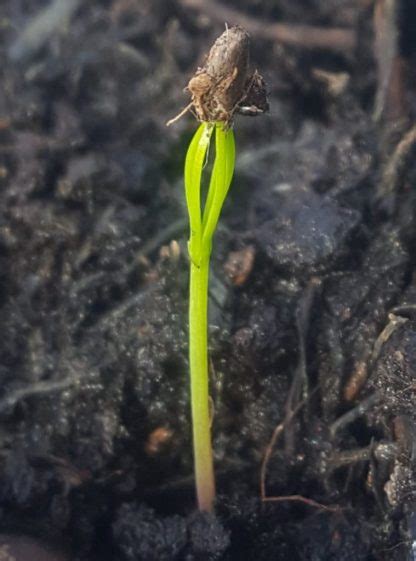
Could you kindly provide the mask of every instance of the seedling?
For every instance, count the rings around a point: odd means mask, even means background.
[[[215,124],[204,122],[199,127],[190,144],[185,161],[185,188],[190,224],[190,239],[188,245],[190,260],[189,340],[189,354],[191,385],[191,403],[193,426],[193,437],[195,472],[198,505],[201,510],[211,511],[215,494],[210,423],[208,379],[207,328],[208,281],[212,239],[234,173],[235,154],[234,135],[231,129],[225,130],[222,123]],[[201,174],[213,133],[215,137],[215,157],[205,207],[201,214]]]
[[[264,82],[258,72],[248,75],[249,37],[246,31],[237,26],[226,30],[216,41],[211,49],[203,68],[199,68],[188,84],[188,89],[192,96],[191,102],[169,125],[182,116],[188,109],[192,109],[201,123],[190,143],[185,160],[185,189],[190,225],[190,238],[188,244],[190,263],[189,339],[189,355],[195,477],[198,506],[200,510],[212,512],[215,495],[215,484],[211,438],[211,420],[210,416],[207,329],[209,267],[213,236],[233,177],[235,162],[235,149],[234,134],[231,126],[235,112],[250,115],[256,115],[268,109]],[[215,138],[215,155],[205,205],[201,194],[202,174],[213,138]]]

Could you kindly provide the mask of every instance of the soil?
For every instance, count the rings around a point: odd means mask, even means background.
[[[183,88],[224,26],[214,1],[166,0],[3,0],[0,9],[1,78],[0,101],[0,329],[0,500],[1,556],[14,555],[17,561],[38,558],[77,561],[286,561],[412,561],[416,532],[415,415],[416,381],[416,222],[414,98],[415,10],[411,1],[396,2],[398,11],[388,20],[385,3],[365,0],[223,1],[239,24],[243,15],[253,27],[251,61],[267,81],[271,112],[255,118],[236,116],[237,170],[214,245],[210,293],[210,350],[214,415],[213,430],[218,493],[215,516],[196,512],[193,485],[187,368],[187,220],[182,180],[184,154],[197,123],[190,113],[168,129],[164,124],[190,102]],[[259,22],[318,27],[326,46],[297,43],[264,39]],[[331,45],[334,36],[321,31],[342,26],[356,42]]]

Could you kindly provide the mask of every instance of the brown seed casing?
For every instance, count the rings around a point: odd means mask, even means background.
[[[214,44],[211,48],[204,66],[204,70],[211,76],[220,80],[225,77],[232,75],[236,67],[241,77],[240,82],[240,87],[243,87],[249,64],[249,54],[250,40],[248,32],[239,26],[234,26],[224,31],[216,40]]]
[[[256,116],[269,110],[269,104],[267,99],[266,86],[264,79],[256,70],[251,77],[247,80],[245,89],[246,93],[244,98],[242,99],[237,108],[237,112],[244,115],[251,116]]]
[[[243,96],[247,77],[249,57],[249,37],[247,32],[237,26],[226,30],[215,42],[209,53],[204,67],[199,69],[189,83],[188,88],[192,95],[192,99],[195,111],[200,121],[229,121],[236,107]]]
[[[188,84],[187,88],[192,95],[192,105],[199,121],[221,121],[228,124],[232,121],[234,113],[238,111],[244,114],[255,115],[266,111],[268,107],[264,81],[257,71],[253,74],[249,75],[249,34],[243,29],[237,25],[226,30],[215,42],[210,51],[203,67],[199,68]]]

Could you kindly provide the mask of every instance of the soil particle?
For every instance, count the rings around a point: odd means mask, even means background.
[[[369,547],[365,535],[365,527],[360,527],[352,520],[337,521],[325,515],[320,515],[316,519],[310,518],[305,524],[300,537],[303,558],[312,561],[320,561],[336,559],[342,561],[348,561],[352,559],[359,561],[367,561],[369,553]],[[316,536],[318,532],[322,539],[317,543]]]
[[[406,281],[409,262],[409,257],[395,230],[386,230],[374,239],[366,249],[364,258],[360,264],[359,260],[353,265],[352,270],[337,274],[328,278],[324,297],[327,303],[329,315],[321,319],[325,325],[321,342],[325,346],[329,343],[332,348],[325,361],[331,356],[331,366],[322,364],[320,368],[321,383],[327,388],[325,403],[331,403],[330,395],[339,394],[342,383],[358,369],[361,363],[367,363],[373,352],[373,348],[378,335],[384,327],[388,311],[395,303]],[[339,375],[334,377],[326,370],[328,366],[332,372],[335,367]]]
[[[413,506],[414,502],[412,498],[415,488],[415,471],[414,467],[407,457],[403,457],[396,460],[390,476],[384,487],[387,498],[391,506],[398,508],[408,505]]]
[[[190,541],[190,552],[185,556],[186,561],[214,561],[223,557],[224,552],[227,550],[230,544],[230,533],[224,527],[218,519],[211,515],[206,513],[197,513],[190,517],[188,524],[189,537]]]
[[[390,414],[407,415],[414,418],[416,414],[414,405],[416,396],[416,322],[408,321],[394,332],[383,347],[374,369],[371,379],[371,385],[380,393],[382,405]]]
[[[313,274],[324,271],[326,267],[333,265],[335,260],[341,258],[345,251],[359,222],[360,217],[358,213],[349,209],[338,206],[335,202],[320,196],[302,192],[292,193],[282,200],[278,216],[272,220],[265,223],[255,235],[259,245],[278,269],[287,274],[295,274],[301,271],[307,274]]]
[[[164,518],[157,517],[153,510],[143,505],[136,507],[127,504],[122,506],[118,513],[118,517],[113,525],[113,532],[119,554],[119,558],[128,561],[176,561],[187,543],[187,531],[185,519],[177,515]]]
[[[187,518],[178,515],[161,518],[151,509],[142,505],[138,507],[130,504],[125,504],[119,509],[118,518],[112,526],[117,548],[120,553],[119,559],[130,561],[173,561],[177,560],[192,561],[214,561],[221,558],[229,545],[229,534],[214,516],[204,513],[195,513]]]

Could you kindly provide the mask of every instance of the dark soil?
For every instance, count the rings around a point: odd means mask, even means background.
[[[187,222],[182,183],[183,154],[197,124],[190,114],[168,129],[164,124],[190,101],[182,89],[223,27],[210,0],[202,11],[189,7],[189,0],[2,0],[0,8],[1,73],[0,104],[0,390],[0,555],[13,554],[17,560],[126,561],[411,561],[416,529],[416,267],[414,77],[407,71],[414,63],[416,14],[411,2],[398,2],[400,10],[389,24],[400,33],[392,67],[386,50],[375,50],[371,1],[355,0],[243,1],[222,3],[250,18],[331,28],[345,26],[356,38],[355,48],[306,48],[252,36],[252,68],[258,68],[268,84],[271,112],[259,118],[236,116],[237,171],[215,241],[211,276],[210,348],[215,416],[213,425],[218,494],[215,517],[195,512],[187,370]],[[265,495],[286,500],[261,501],[261,462],[278,425],[281,430],[265,467]]]

